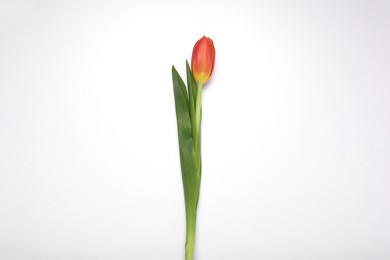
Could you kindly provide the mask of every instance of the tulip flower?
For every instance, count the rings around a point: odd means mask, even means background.
[[[205,84],[210,78],[213,72],[215,60],[215,50],[214,45],[212,40],[204,36],[199,40],[197,41],[194,47],[192,55],[192,60],[191,64],[193,75],[195,79],[198,84]]]
[[[202,87],[210,78],[214,69],[215,51],[213,42],[210,38],[203,37],[194,46],[192,57],[192,72],[187,61],[186,63],[187,83],[188,89],[173,65],[172,67],[172,73],[175,103],[179,144],[180,158],[182,176],[184,193],[186,216],[186,231],[185,254],[185,260],[193,260],[195,244],[195,237],[197,210],[198,202],[200,191],[201,174],[202,170],[201,163],[200,135],[201,119],[201,107]]]

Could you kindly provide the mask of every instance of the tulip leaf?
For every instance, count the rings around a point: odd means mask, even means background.
[[[196,124],[196,106],[202,104],[197,104],[197,97],[198,91],[200,91],[198,86],[193,76],[193,74],[189,65],[188,61],[186,59],[186,67],[187,81],[189,96],[189,104],[192,128],[194,141],[194,145],[199,147],[198,148],[198,153],[196,154],[197,160],[198,163],[201,164],[200,143],[200,126]],[[198,139],[195,138],[196,132],[197,130],[199,135]],[[199,173],[201,176],[201,171]],[[201,170],[201,166],[200,164],[200,168]]]
[[[184,188],[186,198],[195,196],[197,205],[197,198],[199,194],[199,172],[198,156],[194,153],[194,148],[192,132],[192,126],[191,126],[187,92],[186,87],[182,79],[174,67],[172,67],[172,72],[174,91],[177,121],[179,141],[180,155],[181,166]],[[194,187],[198,187],[194,189]]]
[[[194,148],[196,144],[194,142],[194,133],[193,128],[198,126],[191,121],[195,119],[196,95],[197,86],[194,80],[187,61],[187,71],[188,93],[184,82],[174,67],[172,65],[172,73],[174,93],[179,142],[180,154],[180,159],[185,201],[186,217],[186,255],[192,255],[194,248],[196,223],[197,207],[200,189],[200,179],[201,171],[200,152],[196,153]]]
[[[194,129],[195,123],[195,113],[196,103],[197,89],[197,85],[193,77],[188,61],[186,61],[186,65],[187,83],[189,95],[189,104],[191,120]]]
[[[176,111],[177,122],[179,139],[179,145],[185,142],[189,139],[192,139],[192,128],[190,119],[190,115],[188,109],[188,96],[186,87],[182,79],[174,67],[172,65],[172,74],[174,90],[175,105]]]

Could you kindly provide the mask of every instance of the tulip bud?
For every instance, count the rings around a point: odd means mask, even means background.
[[[193,49],[191,65],[194,78],[197,83],[202,85],[206,83],[210,78],[213,72],[215,60],[215,50],[213,42],[210,38],[204,36],[199,40],[197,41]]]

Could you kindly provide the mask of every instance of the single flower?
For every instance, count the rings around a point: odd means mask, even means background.
[[[192,57],[192,72],[189,63],[186,61],[187,82],[187,86],[173,65],[172,67],[172,74],[174,93],[178,133],[180,161],[184,192],[184,196],[186,216],[185,260],[193,260],[195,249],[195,244],[197,209],[200,192],[201,177],[202,173],[201,152],[201,136],[200,132],[201,128],[202,108],[202,87],[210,78],[213,72],[215,57],[215,51],[213,41],[207,37],[203,37],[197,41],[194,47]]]
[[[197,41],[193,49],[191,64],[192,71],[194,78],[198,84],[204,85],[210,78],[213,72],[215,60],[215,50],[213,42],[210,38],[204,36],[199,40]]]

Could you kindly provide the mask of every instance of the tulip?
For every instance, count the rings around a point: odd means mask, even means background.
[[[187,87],[173,65],[172,68],[172,74],[175,102],[180,152],[180,157],[186,214],[185,260],[193,260],[195,245],[195,240],[198,198],[199,200],[202,167],[201,160],[201,134],[200,136],[201,124],[202,90],[203,86],[210,78],[213,72],[215,57],[215,51],[213,41],[207,37],[203,37],[195,43],[192,55],[191,68],[186,61],[187,83]]]
[[[210,38],[204,36],[199,40],[197,41],[193,49],[191,65],[192,70],[195,81],[199,84],[203,85],[209,80],[212,75],[214,67],[215,59],[215,50],[213,42]]]

